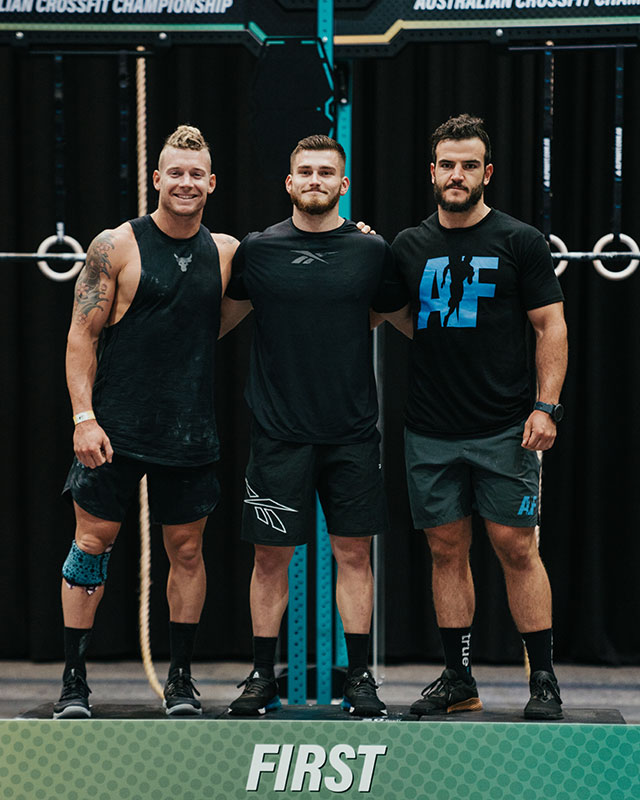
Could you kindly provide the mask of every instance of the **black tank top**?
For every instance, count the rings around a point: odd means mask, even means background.
[[[179,466],[203,465],[219,459],[219,446],[214,411],[214,374],[215,346],[219,330],[222,287],[218,252],[209,231],[201,225],[198,234],[188,239],[174,239],[163,233],[148,215],[130,222],[137,240],[141,261],[140,282],[131,305],[121,320],[103,331],[93,395],[94,408],[98,422],[106,432],[116,453],[154,463]]]

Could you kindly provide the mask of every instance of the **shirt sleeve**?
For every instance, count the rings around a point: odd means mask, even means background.
[[[560,284],[554,270],[553,261],[548,244],[541,233],[535,230],[533,240],[528,240],[528,246],[521,258],[520,290],[523,306],[527,311],[563,301],[564,297]]]
[[[231,299],[240,301],[250,299],[244,283],[243,275],[245,263],[245,253],[248,236],[246,236],[240,243],[235,252],[232,263],[232,270],[230,279],[225,294]]]
[[[396,265],[395,257],[390,246],[384,242],[385,252],[381,279],[371,304],[374,311],[381,313],[397,311],[407,304],[409,297],[408,288]]]

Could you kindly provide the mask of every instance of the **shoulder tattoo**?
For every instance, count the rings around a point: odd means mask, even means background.
[[[238,245],[239,241],[234,237],[230,235],[226,234],[217,234],[220,238],[221,243],[234,247]]]
[[[78,278],[75,289],[75,316],[81,321],[86,321],[90,312],[94,309],[104,310],[103,305],[107,300],[106,285],[102,282],[103,276],[110,280],[112,266],[110,260],[110,255],[115,246],[113,234],[105,232],[97,237],[91,244],[87,253],[85,265]]]

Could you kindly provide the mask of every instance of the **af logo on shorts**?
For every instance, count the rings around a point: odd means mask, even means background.
[[[251,487],[245,477],[245,482],[247,490],[248,498],[243,502],[254,507],[258,520],[263,523],[283,533],[287,533],[286,528],[276,511],[281,512],[285,511],[290,512],[297,513],[297,510],[286,506],[270,498],[260,498],[256,492]]]
[[[536,511],[538,496],[536,495],[528,496],[530,495],[524,495],[517,515],[533,515]]]
[[[462,257],[446,256],[428,259],[424,269],[419,288],[420,306],[417,325],[418,329],[426,329],[431,313],[439,313],[441,327],[473,328],[477,327],[478,299],[482,297],[495,297],[495,284],[479,282],[479,270],[498,269],[498,257],[487,257],[464,255]]]

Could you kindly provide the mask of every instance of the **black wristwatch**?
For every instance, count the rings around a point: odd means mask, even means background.
[[[542,411],[550,415],[553,421],[557,423],[564,417],[564,407],[560,404],[551,404],[537,401],[534,406],[534,410]]]

